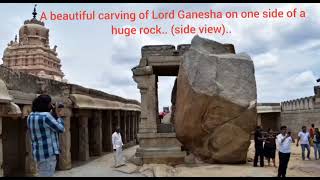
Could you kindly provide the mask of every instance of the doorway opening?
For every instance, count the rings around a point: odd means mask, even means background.
[[[158,132],[166,133],[167,132],[173,132],[174,130],[174,126],[172,123],[172,107],[175,96],[174,97],[171,95],[176,93],[173,93],[173,90],[176,78],[175,76],[157,76],[156,92],[157,98],[157,109],[158,115],[157,120],[158,128]]]

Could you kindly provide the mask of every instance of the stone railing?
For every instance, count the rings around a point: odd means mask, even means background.
[[[17,170],[27,176],[34,176],[36,173],[36,164],[33,160],[31,150],[31,144],[27,127],[26,120],[32,108],[32,101],[41,91],[46,90],[48,94],[52,97],[53,102],[62,102],[65,106],[65,132],[60,135],[61,152],[58,163],[58,168],[62,170],[71,169],[73,161],[84,161],[89,160],[90,156],[98,156],[105,152],[112,152],[111,136],[117,125],[120,126],[122,136],[125,146],[129,146],[135,144],[137,139],[138,125],[140,118],[140,105],[139,101],[127,99],[100,91],[83,87],[78,85],[65,83],[47,79],[43,79],[32,75],[16,72],[0,65],[0,131],[1,135],[0,148],[0,175],[9,176],[15,175]]]
[[[307,110],[311,110],[315,108],[315,98],[314,96],[310,96],[310,97],[301,98],[293,100],[292,100],[281,102],[281,105],[282,111],[292,111]]]

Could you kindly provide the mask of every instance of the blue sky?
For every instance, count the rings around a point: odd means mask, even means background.
[[[266,19],[246,20],[242,19],[232,20],[170,20],[166,21],[160,20],[156,21],[148,20],[142,22],[114,21],[45,21],[45,25],[50,29],[50,47],[57,45],[58,56],[62,61],[62,69],[70,83],[79,84],[83,86],[97,89],[124,97],[140,100],[140,94],[132,77],[131,69],[139,63],[140,55],[140,49],[143,45],[162,44],[170,44],[174,45],[190,43],[193,35],[182,35],[173,37],[169,35],[147,35],[131,37],[111,36],[111,25],[132,27],[151,26],[155,24],[168,28],[172,24],[185,24],[198,25],[224,23],[233,33],[224,36],[216,35],[200,35],[222,43],[234,43],[237,53],[246,52],[254,60],[258,95],[258,102],[278,102],[313,95],[313,88],[316,84],[315,80],[320,77],[320,62],[319,58],[320,52],[320,4],[164,4],[57,4],[38,4],[38,13],[44,12],[75,12],[81,10],[103,12],[132,11],[157,10],[176,10],[181,9],[192,11],[209,10],[209,9],[225,11],[230,10],[264,10],[277,8],[283,10],[294,8],[305,10],[307,14],[306,19]],[[19,29],[23,24],[24,20],[32,18],[33,4],[0,4],[0,12],[2,19],[0,31],[0,56],[10,40],[13,40]],[[159,107],[170,106],[170,95],[174,79],[162,77],[159,83]]]

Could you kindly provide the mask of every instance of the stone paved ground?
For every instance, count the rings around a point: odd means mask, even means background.
[[[135,174],[130,174],[124,173],[117,171],[112,167],[113,165],[113,155],[110,153],[102,156],[84,164],[73,168],[71,170],[63,171],[57,171],[55,174],[56,177],[60,177],[64,176],[69,177],[143,177],[143,175],[141,174],[133,173]],[[137,146],[136,146],[129,148],[124,151],[124,156],[125,154],[126,159],[135,153]]]
[[[198,165],[198,167],[193,167],[191,168],[185,165],[180,165],[180,167],[176,167],[175,170],[174,176],[186,177],[187,176],[204,176],[211,177],[215,176],[220,177],[226,176],[237,177],[275,177],[277,174],[277,168],[265,166],[266,167],[253,167],[253,162],[248,162],[247,164],[239,165],[214,165],[206,164]],[[287,171],[287,177],[320,177],[320,160],[314,160],[313,147],[311,150],[311,155],[312,161],[301,161],[301,148],[294,145],[296,144],[292,144],[292,155],[290,159]],[[249,148],[248,157],[253,157],[254,153],[254,144],[252,143]],[[278,167],[278,157],[276,154],[276,164]],[[267,164],[266,160],[264,164]]]
[[[127,165],[116,170],[112,167],[113,163],[113,158],[112,154],[107,154],[83,165],[79,166],[67,171],[58,171],[54,176],[73,176],[77,177],[81,176],[84,177],[101,176],[108,177],[112,176],[125,177],[129,177],[158,176],[162,177],[166,176],[189,177],[222,177],[226,176],[237,177],[275,177],[277,174],[277,168],[271,167],[252,167],[252,162],[241,165],[197,164],[190,165],[185,164],[174,167],[163,165],[152,164],[150,165],[144,165],[139,171],[143,173],[129,173],[137,169],[135,165],[128,163]],[[320,177],[320,160],[314,160],[313,149],[312,147],[311,155],[312,161],[301,161],[301,151],[300,147],[292,146],[292,155],[290,159],[287,175],[289,177]],[[124,152],[127,159],[135,153],[137,146],[135,146],[125,150]],[[253,143],[247,156],[251,158],[254,152]],[[120,169],[123,172],[119,172]]]

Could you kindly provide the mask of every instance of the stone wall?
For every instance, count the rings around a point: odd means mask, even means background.
[[[312,109],[314,110],[295,111],[290,111],[292,112],[285,111],[281,113],[281,120],[280,125],[285,125],[290,129],[292,130],[294,136],[295,135],[296,136],[299,131],[300,131],[302,126],[307,126],[307,128],[311,128],[311,124],[315,124],[315,127],[320,127],[320,109]]]
[[[282,110],[283,112],[294,111],[305,110],[309,110],[314,109],[315,99],[314,95],[309,97],[301,98],[293,100],[285,101],[281,103]]]
[[[297,136],[297,134],[301,129],[302,126],[307,126],[307,128],[311,128],[311,124],[315,124],[315,127],[320,127],[320,118],[319,97],[317,91],[318,87],[315,87],[315,96],[306,97],[293,100],[285,101],[281,103],[281,117],[280,126],[282,125],[286,125],[292,132],[294,136]]]

